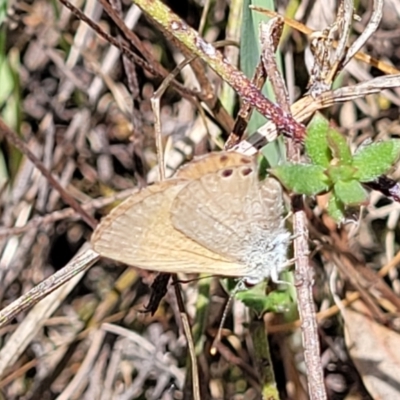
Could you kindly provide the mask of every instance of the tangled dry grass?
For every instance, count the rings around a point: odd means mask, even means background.
[[[0,296],[2,309],[65,266],[90,238],[94,221],[107,213],[117,202],[157,178],[157,152],[151,98],[166,77],[189,53],[144,16],[140,9],[128,2],[112,1],[124,21],[125,33],[95,0],[75,5],[107,35],[101,36],[60,2],[17,1],[9,5],[0,35],[0,115],[4,124],[20,136],[27,148],[60,183],[64,191],[56,190],[29,160],[25,152],[11,144],[3,128],[0,158],[1,218]],[[154,274],[101,260],[85,273],[72,273],[68,284],[34,308],[17,314],[0,329],[0,387],[4,399],[193,399],[190,363],[174,288],[170,287],[155,315],[144,312]],[[396,268],[399,244],[399,204],[375,191],[354,225],[337,226],[324,212],[324,197],[311,200],[307,206],[314,272],[314,300],[318,316],[322,363],[328,398],[396,398],[399,394],[400,365],[393,350],[399,348],[400,285]],[[200,379],[201,399],[260,399],[261,387],[259,369],[249,315],[241,302],[235,300],[216,356],[208,352],[219,325],[227,296],[215,279],[206,279],[181,285],[186,311],[192,325]],[[182,70],[160,99],[162,136],[160,140],[166,155],[167,175],[191,157],[222,147],[232,129],[238,106],[235,95],[215,73],[198,60]],[[399,137],[399,91],[396,87],[329,107],[327,114],[346,136],[353,150],[365,142]],[[308,395],[297,313],[265,314],[262,329],[267,329],[276,382],[281,398],[306,399]],[[396,69],[399,65],[399,32],[400,6],[397,0],[386,0],[379,27],[362,51]],[[308,75],[306,66],[308,37],[293,29],[283,34],[284,73],[291,103],[305,94]],[[237,2],[213,2],[200,31],[208,43],[222,39],[239,40]],[[321,30],[334,20],[337,11],[322,2],[301,2],[292,15],[312,29]],[[359,60],[351,62],[335,84],[345,88],[384,74],[379,69]],[[192,27],[200,27],[203,2],[170,2],[169,6]],[[371,11],[370,2],[361,0],[357,13],[361,18],[352,23],[351,40],[363,33]],[[238,61],[238,49],[227,46],[225,55],[234,63]],[[109,34],[117,44],[131,49],[131,57],[109,44]],[[134,50],[126,30],[134,32],[138,41]],[[276,4],[280,13],[290,12],[285,1]],[[71,206],[71,200],[83,206],[86,217]],[[394,182],[400,178],[397,167],[390,173]],[[219,107],[219,96],[225,107]]]

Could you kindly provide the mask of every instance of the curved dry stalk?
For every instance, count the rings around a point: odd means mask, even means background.
[[[343,62],[343,67],[355,56],[364,45],[365,43],[372,35],[377,29],[382,18],[383,6],[383,0],[373,0],[373,11],[370,19],[367,25],[364,29],[362,33],[350,47]]]

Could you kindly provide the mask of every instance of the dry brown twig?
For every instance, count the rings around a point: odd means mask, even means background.
[[[327,398],[324,382],[323,366],[321,362],[318,329],[312,289],[313,285],[313,278],[312,269],[309,263],[309,255],[307,219],[304,210],[303,197],[294,195],[292,199],[293,225],[295,269],[295,282],[303,343],[305,363],[307,371],[309,394],[312,399],[322,400]],[[289,96],[283,79],[278,69],[274,55],[277,41],[270,40],[282,32],[283,22],[281,18],[273,18],[266,24],[261,25],[260,32],[262,47],[262,57],[265,69],[270,80],[278,103],[286,112],[290,112]],[[292,162],[300,162],[300,148],[292,141],[288,139],[287,148],[288,159]]]

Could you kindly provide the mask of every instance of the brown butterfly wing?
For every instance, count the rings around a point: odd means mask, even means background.
[[[175,273],[181,272],[192,273],[206,273],[236,276],[237,273],[228,273],[232,269],[230,260],[204,247],[173,227],[170,218],[170,211],[173,201],[178,193],[187,185],[187,181],[169,180],[149,187],[132,196],[115,208],[109,215],[104,218],[92,236],[92,243],[94,250],[104,257],[143,269]],[[236,272],[241,268],[236,268]]]

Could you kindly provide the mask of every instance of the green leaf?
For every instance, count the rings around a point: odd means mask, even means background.
[[[235,297],[242,301],[245,305],[255,311],[258,315],[262,315],[266,312],[285,312],[290,308],[293,303],[293,299],[290,295],[289,291],[276,290],[266,295],[265,290],[265,282],[252,288],[248,290],[237,293]]]
[[[1,26],[6,18],[7,14],[8,5],[8,1],[6,0],[0,0],[0,26]]]
[[[2,107],[3,105],[11,95],[15,86],[14,75],[7,59],[5,55],[0,55],[0,82],[2,82],[0,92],[0,106]]]
[[[400,139],[392,139],[390,140],[373,143],[360,148],[353,157],[353,164],[358,170],[355,176],[360,182],[366,182],[371,181],[383,174],[387,173],[393,165],[398,160],[400,153]]]
[[[359,205],[367,200],[367,193],[360,183],[354,179],[350,181],[346,182],[341,181],[337,182],[334,186],[334,192],[338,199],[345,205]]]
[[[292,164],[288,163],[277,167],[269,171],[280,180],[285,187],[297,194],[314,195],[327,191],[330,188],[331,184],[330,180],[324,172],[326,170],[322,166],[309,164]]]
[[[352,155],[346,139],[341,133],[334,129],[329,129],[327,135],[327,141],[332,153],[333,158],[339,159],[340,164],[351,165],[352,161]]]
[[[327,210],[328,214],[337,222],[339,223],[343,221],[345,216],[344,213],[344,206],[342,202],[332,193],[329,199]]]
[[[357,171],[358,170],[354,167],[350,165],[333,165],[328,168],[327,173],[327,174],[331,180],[331,181],[335,183],[341,181],[349,181],[354,179],[354,176]]]
[[[305,141],[305,146],[306,152],[310,158],[313,164],[316,164],[324,167],[328,167],[330,162],[332,158],[330,149],[328,145],[327,138],[327,134],[329,127],[329,123],[327,119],[321,114],[317,112],[312,119],[308,125],[307,130],[307,135]]]

